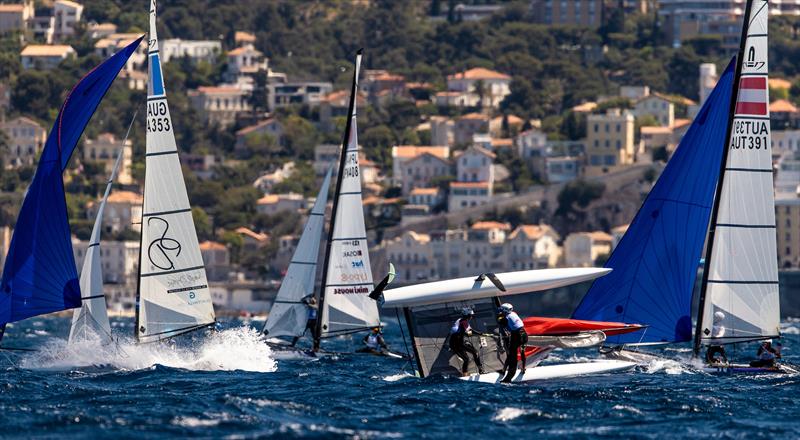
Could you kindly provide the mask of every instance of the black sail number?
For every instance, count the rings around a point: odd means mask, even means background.
[[[161,101],[147,103],[147,132],[169,132],[172,128],[165,99]]]

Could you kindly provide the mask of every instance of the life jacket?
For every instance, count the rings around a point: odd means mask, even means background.
[[[524,328],[524,324],[521,318],[514,312],[509,312],[506,316],[507,327],[509,331],[516,331]]]
[[[468,320],[462,318],[458,318],[451,327],[450,332],[451,335],[460,334],[465,334],[472,330]]]
[[[761,360],[774,360],[776,356],[775,355],[775,354],[768,350],[762,347],[759,351],[760,351],[759,355],[758,355]]]
[[[366,345],[368,348],[377,350],[380,346],[379,342],[379,338],[380,334],[369,333],[368,338],[367,337]]]

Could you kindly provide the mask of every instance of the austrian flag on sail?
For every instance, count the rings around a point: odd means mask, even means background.
[[[741,79],[739,93],[736,108],[736,114],[741,115],[767,116],[768,108],[768,100],[767,77],[745,77]]]

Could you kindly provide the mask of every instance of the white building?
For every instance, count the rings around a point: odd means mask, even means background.
[[[163,40],[159,42],[161,60],[166,63],[175,58],[179,58],[187,57],[196,62],[202,61],[212,64],[216,61],[217,56],[222,52],[222,46],[220,41],[208,40],[184,40],[177,38]]]
[[[26,117],[21,116],[16,118],[0,123],[0,130],[4,131],[8,138],[8,149],[3,152],[2,162],[6,166],[15,167],[23,165],[33,165],[45,145],[47,137],[47,132],[38,122]]]
[[[104,284],[131,284],[135,285],[138,275],[139,241],[134,240],[130,241],[117,241],[103,240],[100,246],[100,253]],[[83,241],[73,237],[73,249],[76,265],[80,273],[86,253],[89,245],[89,241]]]
[[[70,45],[28,45],[20,52],[21,62],[23,69],[32,69],[47,70],[55,68],[64,60],[68,58],[74,58],[76,54],[75,50]]]
[[[329,82],[290,82],[292,83],[274,84],[268,84],[268,107],[271,112],[280,107],[284,107],[292,105],[307,105],[313,107],[318,106],[325,97],[333,91],[333,85]]]
[[[435,146],[452,146],[454,142],[454,122],[449,118],[441,116],[432,116],[429,121],[430,127],[431,144]]]
[[[195,90],[191,90],[187,93],[193,106],[200,114],[205,124],[217,124],[222,127],[227,127],[234,124],[239,114],[251,111],[248,92],[239,87],[232,85],[223,85],[212,87],[200,87]]]
[[[400,145],[392,147],[393,170],[393,183],[400,186],[403,182],[405,174],[409,172],[407,167],[403,166],[409,161],[416,158],[422,154],[427,153],[437,158],[442,161],[449,161],[450,152],[450,148],[446,146],[421,146]],[[413,174],[413,170],[410,172]]]
[[[53,4],[53,13],[55,20],[55,27],[54,38],[57,40],[62,40],[74,35],[76,25],[81,22],[82,15],[84,7],[79,3],[68,0],[56,0]]]
[[[435,183],[434,179],[447,176],[451,174],[451,166],[449,160],[440,157],[432,152],[423,152],[415,156],[402,161],[399,165],[399,177],[403,195],[407,196],[412,189],[420,187],[428,187]]]
[[[558,265],[561,254],[561,250],[557,243],[560,237],[554,229],[547,225],[519,225],[508,237],[505,244],[505,252],[507,260],[506,270],[524,270],[550,268]]]
[[[583,161],[578,157],[566,156],[560,157],[547,157],[545,160],[545,167],[547,182],[553,184],[569,182],[576,179],[581,176],[582,172]]]
[[[522,159],[529,160],[545,157],[547,154],[547,135],[539,129],[531,129],[519,133],[514,139],[514,144],[517,150],[517,153]]]
[[[449,92],[465,92],[477,99],[478,105],[489,107],[498,108],[500,103],[510,92],[511,77],[502,73],[483,68],[473,68],[462,72],[447,76],[447,87]]]
[[[110,133],[99,134],[96,139],[86,139],[84,143],[83,154],[84,161],[102,162],[105,167],[106,176],[110,176],[120,149],[122,150],[123,155],[116,181],[124,185],[128,185],[133,183],[133,178],[131,173],[132,163],[132,140],[126,139],[124,145],[121,145],[122,141]]]
[[[579,232],[568,235],[564,243],[564,249],[565,263],[567,267],[589,267],[594,266],[599,257],[610,254],[612,246],[613,237],[605,232],[599,231],[594,232]]]
[[[443,199],[442,192],[439,188],[433,187],[421,187],[411,190],[408,197],[409,205],[426,206],[430,209],[432,209],[442,203]]]
[[[285,211],[296,212],[304,209],[306,204],[305,199],[301,194],[290,193],[286,194],[267,194],[257,201],[256,210],[259,214],[272,215]]]
[[[134,42],[142,35],[138,33],[113,33],[95,42],[94,49],[95,54],[105,59],[111,56]],[[143,69],[146,63],[147,57],[146,53],[147,45],[146,40],[143,40],[128,60],[123,71],[132,72]]]
[[[102,225],[105,232],[112,233],[118,233],[126,230],[141,231],[141,223],[143,199],[141,195],[130,191],[118,190],[114,190],[110,194],[105,207]],[[93,222],[96,217],[100,200],[91,202],[87,206],[87,218]]]
[[[674,124],[675,116],[675,106],[668,97],[656,93],[638,100],[635,104],[633,113],[636,118],[641,118],[644,116],[651,116],[657,121],[660,126],[669,127]]]
[[[453,212],[470,207],[479,206],[488,203],[491,199],[493,192],[492,186],[487,182],[451,182],[449,187],[448,206],[448,211]]]
[[[472,145],[462,152],[456,157],[457,174],[457,180],[460,182],[487,182],[491,187],[494,183],[495,179],[493,163],[496,155],[487,149]]]

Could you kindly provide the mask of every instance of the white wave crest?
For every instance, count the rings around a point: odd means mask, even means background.
[[[239,370],[259,372],[274,372],[277,367],[269,348],[258,331],[250,327],[239,327],[212,333],[194,346],[186,347],[174,347],[167,343],[136,344],[128,339],[104,346],[97,341],[87,341],[68,346],[64,340],[52,340],[43,346],[40,351],[24,356],[21,362],[20,367],[31,369],[60,370],[87,367],[98,367],[125,370],[142,370],[156,365],[200,371],[226,371]]]
[[[414,378],[415,376],[404,371],[398,374],[391,375],[383,377],[382,380],[388,382],[394,382],[410,378]]]
[[[647,364],[644,365],[644,369],[647,374],[664,373],[669,375],[692,374],[691,367],[678,361],[664,358],[651,359]]]
[[[522,416],[530,414],[542,414],[539,410],[530,409],[526,409],[511,407],[504,407],[498,411],[492,418],[492,421],[499,422],[507,422],[515,419]]]

